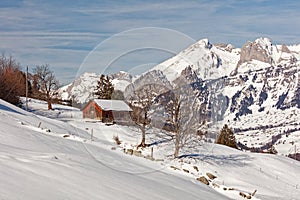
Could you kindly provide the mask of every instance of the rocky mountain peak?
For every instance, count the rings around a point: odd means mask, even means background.
[[[124,95],[127,99],[128,98],[133,94],[135,93],[135,91],[143,90],[143,88],[150,86],[152,86],[152,88],[159,88],[159,90],[168,90],[172,89],[172,86],[168,80],[165,76],[162,71],[158,70],[154,70],[147,72],[138,77],[137,79],[126,87],[124,91]]]
[[[122,80],[130,82],[132,82],[132,74],[131,76],[128,72],[122,71],[120,71],[120,72],[109,75],[110,79]]]
[[[285,45],[287,44],[282,44],[281,49],[281,51],[287,53],[291,53],[291,52],[287,46]]]
[[[254,43],[258,44],[259,45],[263,48],[269,50],[271,53],[272,49],[272,45],[273,47],[272,41],[268,38],[259,38],[257,39],[256,39]]]
[[[249,62],[253,60],[257,60],[262,62],[272,64],[273,60],[271,55],[272,55],[273,50],[273,46],[270,39],[266,38],[260,38],[258,39],[257,39],[253,42],[248,42],[241,48],[240,59],[238,63],[238,66],[246,62]]]
[[[218,43],[213,45],[219,49],[224,50],[222,51],[227,51],[231,53],[234,48],[235,50],[235,48],[232,44]]]
[[[208,49],[211,49],[213,45],[211,44],[207,38],[200,40],[194,45],[197,45],[202,46]]]
[[[187,66],[184,70],[182,70],[181,74],[178,78],[173,81],[175,85],[180,86],[193,83],[200,82],[201,80],[197,75],[193,69],[191,65]]]

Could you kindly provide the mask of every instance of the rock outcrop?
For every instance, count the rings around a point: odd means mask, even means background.
[[[246,62],[249,62],[253,60],[257,60],[262,62],[272,64],[273,59],[272,58],[270,55],[270,54],[273,50],[272,43],[266,38],[262,39],[261,37],[260,39],[258,39],[254,42],[248,42],[242,47],[240,55],[240,59],[238,63],[238,66]]]

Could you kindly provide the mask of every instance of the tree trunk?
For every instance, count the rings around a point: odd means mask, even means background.
[[[52,110],[52,104],[50,100],[47,101],[48,105],[48,110]]]
[[[178,133],[176,133],[175,138],[175,145],[174,158],[178,158],[179,154],[180,144],[179,137]]]
[[[179,126],[179,115],[181,103],[179,102],[178,98],[176,98],[174,104],[174,117],[175,133],[175,145],[174,158],[177,158],[179,156],[180,144],[180,133],[181,135],[179,128],[180,124]]]
[[[138,148],[142,147],[143,148],[147,146],[145,142],[146,132],[146,128],[144,123],[143,126],[141,128],[142,134],[142,138],[141,143],[136,147]]]
[[[142,140],[140,144],[139,144],[137,148],[141,147],[143,148],[147,146],[145,142],[146,134],[146,127],[148,119],[148,112],[145,108],[144,113],[143,125],[141,126],[142,136]]]

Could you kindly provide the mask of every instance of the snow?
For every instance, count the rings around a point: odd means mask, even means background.
[[[211,44],[208,39],[202,39],[182,51],[173,57],[159,64],[150,70],[150,71],[160,70],[167,79],[171,83],[178,78],[186,67],[191,66],[198,77],[204,80],[216,79],[227,76],[233,75],[236,69],[238,74],[247,73],[251,71],[256,71],[262,69],[266,69],[271,66],[269,63],[265,63],[255,60],[243,63],[237,69],[237,65],[240,59],[240,55],[241,49],[235,48],[230,44],[225,47],[223,46]],[[85,103],[92,99],[96,84],[100,76],[94,73],[84,73],[72,83],[60,89],[59,93],[62,98],[69,100],[74,97],[75,102],[80,103]],[[298,66],[300,63],[300,45],[293,45],[287,46],[291,52],[291,53],[282,52],[282,45],[274,45],[269,38],[259,38],[253,41],[261,47],[262,52],[266,51],[268,57],[272,58],[273,64],[274,66],[279,65],[286,66],[290,65],[291,59],[296,58]],[[121,71],[119,73],[110,75],[113,84],[116,90],[125,91],[128,85],[136,82],[141,76],[137,74],[134,78],[126,72]],[[150,73],[148,71],[143,74]]]
[[[113,85],[115,90],[125,91],[126,87],[132,82],[126,81],[128,80],[123,80],[113,79],[112,82]]]
[[[0,199],[147,199],[244,199],[239,195],[240,191],[246,194],[256,192],[252,199],[298,199],[300,192],[299,188],[300,162],[279,155],[259,154],[240,151],[219,145],[207,143],[191,148],[182,148],[181,155],[187,155],[177,159],[171,158],[174,143],[159,130],[153,128],[147,131],[146,142],[156,144],[141,150],[142,157],[124,154],[123,149],[135,149],[140,140],[140,131],[137,127],[114,125],[110,126],[100,123],[82,121],[79,109],[53,104],[54,110],[50,112],[46,110],[47,106],[44,102],[31,99],[28,104],[32,114],[0,100],[0,163]],[[218,177],[210,182],[210,186],[204,185],[195,179],[201,176],[207,177],[206,172],[214,174]],[[120,147],[114,144],[113,136],[118,136],[121,141]],[[154,161],[145,158],[150,152],[152,146]],[[56,115],[61,117],[54,119],[48,118]],[[41,114],[36,116],[35,112]]]
[[[161,70],[170,82],[174,81],[175,79],[179,77],[181,73],[186,67],[191,66],[200,78],[204,79],[208,79],[219,78],[223,76],[228,76],[235,68],[237,64],[239,57],[239,52],[236,48],[231,52],[221,49],[209,43],[208,39],[203,39],[192,45],[175,56],[154,67],[152,70]],[[218,58],[222,60],[219,64]]]
[[[253,60],[249,63],[243,63],[240,67],[239,65],[238,71],[240,74],[247,73],[253,71],[255,71],[259,69],[265,69],[271,66],[269,65],[271,64],[265,63],[257,60]]]
[[[271,125],[275,128],[270,128],[266,130],[254,130],[244,131],[236,135],[237,140],[243,144],[249,147],[258,147],[262,146],[267,143],[272,141],[272,136],[280,135],[280,138],[274,145],[276,149],[280,155],[289,155],[290,153],[294,153],[295,146],[300,144],[300,131],[296,131],[288,134],[288,130],[291,130],[298,126],[295,125],[298,122],[300,113],[299,109],[295,108],[291,108],[290,110],[283,110],[279,112],[274,108],[268,108],[268,112],[256,112],[250,116],[244,116],[239,120],[229,122],[232,128],[242,127],[244,129],[257,127],[267,125]],[[256,109],[252,109],[253,111],[258,110]]]
[[[71,88],[72,83],[68,84],[64,86],[63,85],[60,89],[59,87],[59,92],[61,97],[63,100],[67,100],[71,98],[70,97],[68,93],[65,91],[67,91],[70,86]]]
[[[75,80],[71,83],[67,85],[60,88],[58,92],[59,92],[59,96],[64,100],[68,100],[73,99],[75,102],[80,103],[85,103],[89,101],[91,99],[93,99],[93,95],[95,91],[97,83],[100,77],[101,76],[95,73],[88,73],[86,72],[80,76]],[[123,92],[125,89],[131,82],[127,80],[124,80],[116,78],[117,79],[112,79],[112,83],[114,87],[114,90],[120,90]],[[128,74],[124,72],[119,72],[122,74],[126,74],[124,76]]]
[[[29,113],[0,100],[0,124],[1,148],[0,157],[0,199],[114,199],[152,199],[228,199],[225,197],[215,192],[211,189],[199,183],[192,182],[190,178],[173,175],[169,173],[167,169],[155,170],[161,166],[157,163],[144,159],[135,159],[119,151],[112,151],[111,147],[115,145],[111,142],[106,143],[99,141],[95,138],[92,142],[87,140],[90,136],[87,131],[78,129],[68,123],[63,122]],[[80,140],[71,140],[72,136],[68,137],[61,137],[58,135],[69,132],[82,139]],[[39,121],[43,123],[43,128],[38,128]],[[30,102],[29,104],[32,108],[37,103]],[[44,131],[46,127],[51,131],[49,134]],[[110,166],[104,165],[109,162]],[[131,169],[131,172],[125,172]]]
[[[146,142],[152,145],[141,150],[137,157],[123,153],[129,150],[135,151],[141,140],[141,131],[135,126],[106,125],[95,121],[84,121],[80,109],[59,105],[53,105],[54,110],[46,111],[47,103],[29,98],[29,113],[0,100],[0,199],[146,199],[245,199],[239,196],[240,191],[246,194],[257,192],[251,199],[299,199],[300,193],[300,163],[285,156],[299,150],[300,139],[299,122],[300,112],[298,108],[279,109],[275,108],[276,101],[280,95],[287,93],[286,100],[291,100],[297,87],[299,76],[271,76],[265,83],[262,74],[270,68],[272,75],[276,73],[269,64],[254,60],[241,64],[236,75],[229,76],[235,69],[239,60],[240,49],[227,50],[219,46],[210,44],[206,38],[152,69],[163,71],[158,78],[166,76],[169,81],[174,81],[187,66],[191,66],[199,77],[206,80],[228,76],[229,86],[221,92],[231,98],[238,90],[243,90],[242,96],[252,95],[243,89],[253,86],[259,92],[265,86],[270,88],[267,99],[261,105],[255,104],[248,107],[253,113],[234,120],[236,114],[226,110],[223,122],[219,122],[217,128],[228,122],[231,128],[239,128],[245,130],[236,134],[237,140],[248,147],[258,148],[272,141],[274,136],[281,136],[274,144],[278,155],[260,154],[240,151],[202,141],[198,145],[183,148],[180,152],[181,159],[172,159],[174,143],[170,134],[154,128],[147,129]],[[289,72],[291,59],[297,58],[296,67],[300,64],[300,45],[287,46],[292,53],[282,52],[282,46],[272,44],[268,38],[259,38],[255,42],[259,44],[273,60],[275,65],[280,64],[283,71]],[[86,102],[91,96],[99,76],[93,73],[86,73],[69,85],[61,88],[61,96],[69,100],[74,95],[78,102]],[[128,73],[113,80],[114,87],[123,91],[131,81],[138,80],[138,77],[128,79]],[[195,179],[201,176],[208,178],[207,171],[218,177],[210,182],[210,186],[205,186]],[[120,145],[115,144],[113,137],[118,137],[121,141]],[[241,81],[240,75],[247,75],[248,81]],[[112,110],[112,104],[103,106]],[[253,78],[255,73],[258,77],[256,82]],[[261,107],[266,109],[259,113]],[[271,126],[264,129],[266,125]],[[287,132],[294,129],[292,133]]]
[[[120,100],[110,100],[98,99],[94,99],[93,101],[100,106],[103,110],[110,111],[132,111],[132,110],[124,101]]]

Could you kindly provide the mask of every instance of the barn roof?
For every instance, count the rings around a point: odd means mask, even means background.
[[[107,111],[132,111],[132,110],[124,101],[120,100],[110,100],[98,99],[94,99],[94,102],[104,110]]]

